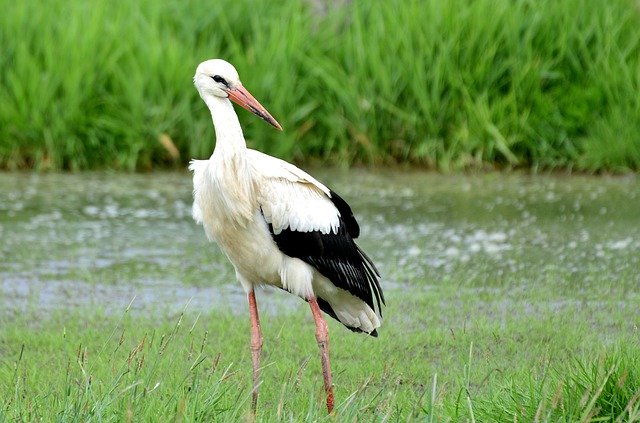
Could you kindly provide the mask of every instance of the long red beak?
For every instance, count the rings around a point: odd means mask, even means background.
[[[253,113],[276,128],[282,130],[281,126],[261,104],[253,97],[251,93],[246,90],[242,84],[238,84],[233,88],[228,89],[229,99],[249,111]]]

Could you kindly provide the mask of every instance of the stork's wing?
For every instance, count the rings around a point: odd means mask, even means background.
[[[258,183],[258,201],[273,238],[280,250],[286,255],[298,258],[311,265],[338,287],[346,290],[361,299],[381,316],[381,304],[385,302],[379,282],[379,275],[373,263],[353,240],[359,236],[359,227],[350,207],[342,198],[302,170],[286,162],[250,149],[247,154]]]

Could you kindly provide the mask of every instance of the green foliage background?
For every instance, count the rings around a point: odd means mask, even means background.
[[[208,113],[190,82],[198,62],[215,57],[227,59],[237,67],[244,83],[286,128],[280,134],[243,111],[238,111],[251,147],[295,161],[316,159],[349,164],[409,163],[444,170],[484,167],[558,167],[594,171],[638,170],[640,164],[640,7],[636,0],[546,0],[356,1],[322,12],[305,1],[205,0],[169,1],[81,0],[0,1],[0,168],[105,169],[139,170],[171,165],[173,160],[158,139],[165,133],[180,150],[180,166],[191,157],[208,157],[215,142]]]

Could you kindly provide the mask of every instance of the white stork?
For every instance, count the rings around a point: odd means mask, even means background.
[[[226,61],[216,59],[203,62],[196,69],[194,84],[212,114],[217,143],[209,160],[192,160],[189,168],[193,173],[194,193],[193,218],[202,224],[209,239],[215,240],[234,266],[237,278],[247,292],[251,321],[251,347],[253,371],[252,412],[256,411],[262,338],[254,290],[259,285],[275,286],[300,297],[309,303],[316,326],[316,339],[320,349],[328,412],[332,411],[334,401],[328,347],[328,329],[321,310],[355,332],[362,332],[375,336],[381,323],[381,308],[384,298],[375,266],[353,240],[359,236],[359,227],[349,205],[334,192],[300,169],[284,161],[247,148],[239,122],[230,100],[255,114],[281,131],[281,126],[243,86],[234,67]]]

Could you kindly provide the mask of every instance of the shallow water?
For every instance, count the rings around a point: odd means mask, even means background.
[[[568,292],[567,301],[580,301],[580,292],[605,293],[613,287],[637,292],[640,281],[640,185],[636,177],[530,176],[519,174],[492,174],[453,176],[414,172],[316,169],[313,173],[349,201],[362,227],[361,245],[379,266],[388,298],[410,290],[425,291],[452,284],[467,292],[517,291],[532,286],[553,285]],[[0,173],[0,308],[4,316],[30,309],[49,311],[88,306],[119,312],[129,305],[135,309],[176,312],[186,308],[199,311],[228,306],[245,309],[245,297],[228,262],[191,218],[191,182],[189,174],[174,172],[137,175],[104,173],[58,174]],[[284,302],[293,303],[298,300],[271,290],[261,306],[274,311]]]

